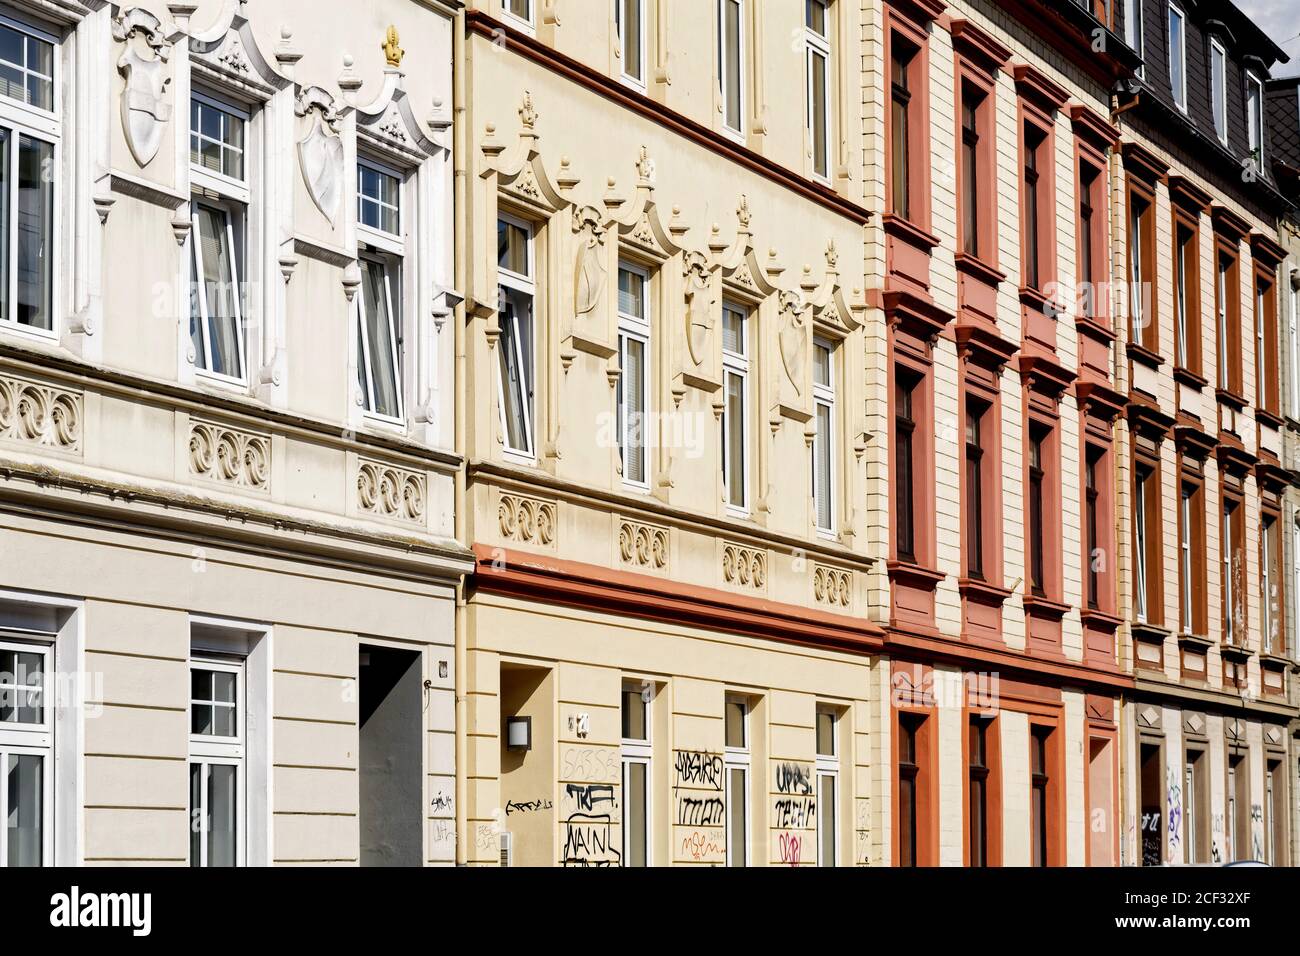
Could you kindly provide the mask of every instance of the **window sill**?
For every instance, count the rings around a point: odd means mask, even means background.
[[[1101,632],[1114,633],[1122,622],[1122,618],[1095,608],[1085,608],[1080,611],[1080,618],[1083,625]]]
[[[1131,342],[1126,345],[1126,353],[1129,359],[1157,371],[1165,364],[1165,359],[1158,353],[1138,343]]]
[[[249,390],[249,384],[246,380],[236,379],[201,369],[196,366],[194,370],[194,377],[196,385],[226,393],[233,393],[247,397]]]
[[[1058,305],[1039,289],[1022,285],[1019,290],[1019,299],[1023,307],[1031,310],[1040,312],[1051,319],[1057,319],[1064,312]]]
[[[963,598],[986,607],[996,607],[1000,608],[1011,595],[1011,590],[993,585],[983,580],[968,577],[959,579],[958,584],[958,589]]]
[[[1276,413],[1268,410],[1257,408],[1255,412],[1255,418],[1258,423],[1280,431],[1285,424],[1284,419]]]
[[[1133,621],[1130,629],[1134,640],[1152,644],[1162,644],[1171,632],[1165,627],[1145,622]]]
[[[893,559],[888,561],[886,565],[889,578],[893,581],[900,582],[911,586],[930,591],[934,590],[938,583],[946,578],[945,574],[918,564],[902,560]]]
[[[1243,645],[1235,643],[1220,642],[1220,653],[1223,659],[1243,663],[1256,653],[1254,650]]]
[[[1216,388],[1215,392],[1217,401],[1222,404],[1227,405],[1239,412],[1245,410],[1248,404],[1245,398],[1234,392],[1228,389],[1222,388]]]
[[[1060,621],[1071,609],[1070,605],[1053,600],[1044,596],[1030,595],[1025,596],[1022,600],[1022,604],[1027,615],[1031,617],[1051,621]]]
[[[1076,317],[1075,323],[1078,330],[1089,334],[1098,339],[1113,343],[1118,335],[1107,325],[1102,323],[1097,317],[1093,317],[1080,315]]]
[[[954,255],[954,265],[957,271],[970,276],[992,287],[996,287],[1007,278],[1006,274],[998,269],[993,265],[978,257],[964,252],[959,252]]]
[[[1176,382],[1181,385],[1199,391],[1208,386],[1208,380],[1201,375],[1187,368],[1176,364],[1173,370],[1173,375]]]
[[[940,244],[940,239],[910,221],[892,213],[886,213],[882,218],[881,222],[886,234],[900,239],[928,254],[933,249]]]

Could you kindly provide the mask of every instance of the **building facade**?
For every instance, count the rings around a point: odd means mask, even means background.
[[[8,683],[0,727],[5,865],[452,862],[454,596],[471,557],[454,539],[455,474],[452,329],[451,51],[455,11],[440,4],[386,0],[328,19],[290,2],[110,3],[19,1],[0,9],[0,167],[6,235],[0,295],[0,552],[0,664]]]

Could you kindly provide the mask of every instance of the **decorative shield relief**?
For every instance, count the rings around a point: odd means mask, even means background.
[[[806,324],[803,313],[799,310],[797,296],[782,294],[782,320],[779,333],[780,352],[785,372],[797,395],[803,393],[801,384],[807,348]]]
[[[171,117],[172,106],[164,97],[171,78],[165,74],[166,60],[165,47],[155,50],[155,58],[147,58],[129,43],[118,61],[118,69],[127,80],[121,98],[122,121],[127,145],[136,161],[142,167],[147,166],[156,155],[161,144],[164,125]]]
[[[337,215],[343,186],[344,145],[340,137],[329,129],[319,112],[313,110],[311,131],[298,144],[299,160],[305,183],[312,200],[333,226]]]
[[[708,276],[701,263],[694,263],[689,261],[685,270],[686,326],[687,343],[691,358],[695,365],[701,365],[705,360],[708,337],[713,328],[712,304],[713,300],[711,287]]]

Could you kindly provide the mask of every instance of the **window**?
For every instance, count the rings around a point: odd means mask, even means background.
[[[1158,325],[1154,307],[1155,249],[1154,234],[1154,197],[1145,187],[1130,179],[1128,194],[1129,214],[1127,241],[1128,248],[1129,296],[1132,341],[1150,352],[1158,352]]]
[[[1141,55],[1145,61],[1142,12],[1143,0],[1124,0],[1124,36],[1126,45]],[[1144,68],[1140,66],[1138,70],[1138,76],[1144,75]]]
[[[1182,809],[1186,833],[1188,837],[1186,847],[1186,862],[1191,864],[1199,862],[1200,850],[1200,824],[1201,809],[1199,789],[1199,768],[1201,753],[1188,751],[1184,775],[1183,805]]]
[[[190,238],[191,299],[190,328],[196,368],[218,378],[236,382],[245,381],[246,367],[242,285],[249,195],[244,158],[248,113],[232,105],[197,92],[191,98],[191,181],[195,191],[191,206],[192,226]]]
[[[1101,237],[1105,235],[1104,214],[1104,180],[1099,167],[1081,158],[1079,165],[1079,180],[1078,239],[1079,261],[1078,274],[1080,286],[1079,306],[1081,316],[1096,319],[1100,302],[1098,295],[1105,287],[1104,266],[1104,253],[1101,247]]]
[[[916,67],[920,51],[918,47],[896,32],[892,34],[890,56],[890,101],[891,105],[889,170],[890,174],[890,212],[904,219],[912,219],[912,203],[911,160],[913,128],[910,113],[912,109],[913,86],[918,80]]]
[[[644,488],[648,486],[646,417],[649,400],[650,329],[647,307],[648,277],[642,269],[626,264],[620,264],[618,297],[620,373],[616,389],[618,437],[624,482]]]
[[[192,658],[190,666],[191,683],[189,764],[190,776],[190,865],[197,867],[240,866],[244,861],[244,717],[243,713],[244,673],[243,662],[216,658]]]
[[[651,701],[653,697],[652,685],[645,682],[624,684],[622,691],[622,744],[623,830],[623,866],[644,867],[651,865],[650,823],[651,817]]]
[[[916,440],[917,425],[915,408],[923,377],[914,371],[899,367],[896,372],[895,385],[895,427],[894,464],[896,551],[898,559],[913,563],[917,563],[916,491],[920,482],[914,463],[918,452]]]
[[[533,391],[534,387],[534,330],[533,311],[536,289],[533,277],[533,238],[531,226],[515,220],[500,217],[498,221],[499,337],[497,348],[499,364],[498,396],[506,450],[531,458],[534,453]]]
[[[1198,231],[1189,219],[1179,216],[1175,220],[1174,303],[1176,314],[1177,366],[1198,373],[1200,369],[1200,309]]]
[[[981,214],[981,204],[985,203],[988,209],[992,209],[990,186],[987,177],[989,145],[982,142],[991,111],[989,93],[968,81],[962,81],[960,97],[960,140],[959,191],[961,240],[961,250],[967,255],[989,259],[993,257],[991,224],[986,222]]]
[[[1218,387],[1236,395],[1242,394],[1242,375],[1240,321],[1240,295],[1238,258],[1226,240],[1220,237],[1216,261],[1216,277],[1215,294],[1218,348]]]
[[[834,497],[836,489],[835,472],[836,453],[835,430],[836,426],[835,411],[834,348],[828,343],[817,339],[814,343],[814,382],[815,430],[812,450],[813,460],[813,491],[817,530],[830,533],[835,530]]]
[[[829,0],[806,0],[805,47],[807,78],[807,127],[813,160],[813,171],[818,177],[828,178],[830,165],[830,94],[829,89],[831,45]]]
[[[1049,743],[1052,733],[1050,727],[1032,726],[1030,743],[1031,755],[1031,821],[1032,865],[1036,867],[1045,867],[1051,865],[1049,835],[1051,831],[1050,818],[1052,807],[1050,792],[1051,783],[1049,757]]]
[[[1023,161],[1022,184],[1023,236],[1023,286],[1033,289],[1041,289],[1045,283],[1048,264],[1045,260],[1046,232],[1054,220],[1046,206],[1047,197],[1046,182],[1042,181],[1043,175],[1050,175],[1051,158],[1046,145],[1049,140],[1046,132],[1034,123],[1024,122],[1023,127]]]
[[[1225,643],[1244,645],[1244,611],[1241,606],[1244,581],[1244,523],[1242,519],[1242,503],[1236,495],[1225,494],[1222,521],[1222,562],[1223,626]]]
[[[967,576],[983,580],[985,575],[984,506],[984,470],[985,420],[989,405],[973,400],[967,403],[965,431],[965,488],[966,534],[965,550],[967,565]]]
[[[739,512],[747,512],[749,507],[748,484],[749,457],[748,386],[749,363],[747,346],[748,328],[748,312],[743,307],[729,303],[723,303],[723,354],[725,401],[722,422],[723,444],[723,471],[728,507]]]
[[[504,12],[522,21],[526,24],[531,25],[533,21],[532,4],[534,0],[502,0],[502,7]]]
[[[402,417],[402,372],[401,269],[403,246],[401,227],[401,179],[393,173],[370,163],[358,162],[358,231],[365,247],[360,257],[362,280],[360,296],[356,297],[358,313],[358,382],[366,411],[387,419],[400,421]]]
[[[9,640],[0,641],[0,773],[4,774],[0,792],[0,817],[6,824],[0,831],[0,866],[33,867],[52,864],[54,729],[50,679],[52,648],[46,645]]]
[[[1186,63],[1185,40],[1185,18],[1182,10],[1172,2],[1168,8],[1169,62],[1170,81],[1175,102],[1182,110],[1186,111]]]
[[[1265,862],[1275,866],[1283,866],[1288,864],[1287,841],[1287,816],[1286,783],[1284,777],[1283,762],[1279,760],[1268,760],[1265,779]]]
[[[1028,489],[1030,581],[1032,593],[1037,596],[1046,596],[1045,565],[1044,484],[1045,444],[1049,436],[1048,430],[1038,422],[1030,426],[1028,452]]]
[[[744,0],[717,0],[718,22],[718,79],[723,108],[724,124],[727,129],[738,134],[744,134],[744,75],[745,69]]]
[[[1249,764],[1245,754],[1230,752],[1228,760],[1227,809],[1226,831],[1227,835],[1227,862],[1253,859],[1250,812],[1250,783]],[[1237,745],[1229,743],[1230,750]]]
[[[1185,461],[1180,493],[1179,531],[1180,630],[1185,634],[1205,635],[1203,604],[1205,595],[1205,512],[1203,486],[1200,474],[1193,476]]]
[[[1281,653],[1284,649],[1280,627],[1281,543],[1280,524],[1277,514],[1266,511],[1261,515],[1260,558],[1260,606],[1261,652],[1268,655]]]
[[[1264,171],[1263,144],[1264,127],[1263,122],[1263,86],[1258,76],[1248,71],[1246,75],[1246,115],[1248,150],[1253,163],[1260,172]]]
[[[58,38],[6,17],[0,17],[0,321],[18,329],[54,334],[55,191],[59,177],[54,174],[60,125],[55,67]]]
[[[728,696],[725,705],[725,755],[724,759],[726,778],[726,863],[732,867],[743,867],[749,864],[749,830],[750,812],[748,787],[750,767],[749,736],[749,706],[746,699]]]
[[[615,24],[619,42],[623,78],[639,86],[644,86],[646,79],[646,0],[614,0]]]
[[[816,805],[818,848],[818,865],[831,867],[838,864],[839,762],[839,722],[837,713],[833,710],[819,708],[816,712],[816,760],[817,792]]]
[[[1104,452],[1091,444],[1087,450],[1085,461],[1085,563],[1088,608],[1099,609],[1099,585],[1098,560],[1101,556],[1100,549],[1099,507],[1100,501],[1099,470],[1104,460]]]
[[[1220,141],[1226,145],[1228,137],[1227,126],[1226,83],[1226,54],[1224,46],[1218,39],[1210,39],[1210,96],[1214,130]]]
[[[914,867],[923,864],[919,827],[925,818],[922,806],[925,801],[926,776],[923,772],[920,739],[923,732],[924,717],[916,714],[904,713],[899,715],[898,730],[898,824],[899,842],[898,865],[905,867]]]
[[[991,722],[983,718],[971,718],[968,730],[968,827],[967,831],[968,847],[968,866],[983,867],[989,865],[989,795],[990,777],[988,741]]]
[[[1268,413],[1275,415],[1280,411],[1280,380],[1278,356],[1279,331],[1277,322],[1276,299],[1274,292],[1273,272],[1257,267],[1255,275],[1256,373],[1257,387],[1256,406]]]
[[[1134,609],[1137,622],[1160,625],[1163,618],[1161,577],[1160,510],[1160,480],[1156,457],[1135,460],[1134,471]]]

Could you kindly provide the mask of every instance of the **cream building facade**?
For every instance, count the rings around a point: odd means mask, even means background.
[[[288,1],[113,4],[70,0],[17,0],[0,8],[0,131],[6,229],[0,346],[1,669],[20,685],[0,724],[8,821],[0,854],[6,864],[450,863],[454,857],[454,593],[472,561],[454,539],[454,454],[451,61],[456,10],[441,3],[386,0],[325,18],[319,4]]]

